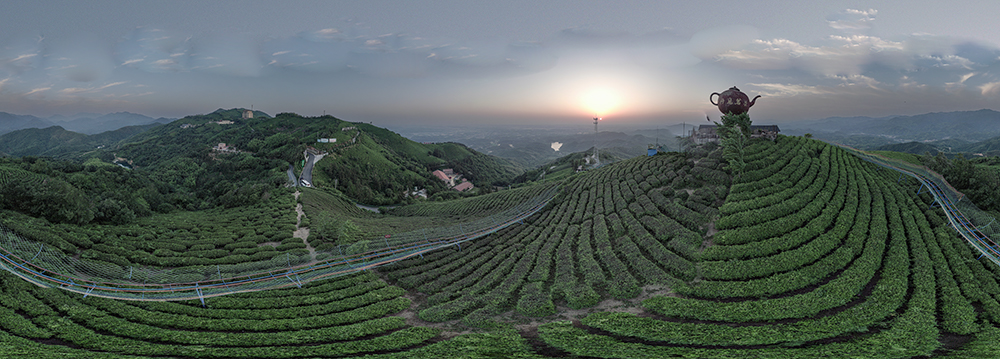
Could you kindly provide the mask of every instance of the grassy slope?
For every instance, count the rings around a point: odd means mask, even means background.
[[[872,152],[886,157],[891,158],[902,160],[919,166],[922,165],[922,161],[921,161],[919,156],[914,154],[901,152],[891,151],[872,151]]]

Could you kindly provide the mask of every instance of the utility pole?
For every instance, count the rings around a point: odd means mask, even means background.
[[[595,167],[600,165],[598,150],[598,121],[602,118],[595,117],[593,118],[595,129],[595,144],[594,149]]]
[[[682,133],[681,138],[683,139],[687,133],[686,132],[686,122],[682,122]],[[682,141],[678,141],[678,150],[679,152],[683,152],[683,148]]]

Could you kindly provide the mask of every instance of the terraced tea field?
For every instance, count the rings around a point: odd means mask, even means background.
[[[602,357],[908,357],[931,355],[986,355],[996,349],[997,323],[997,268],[989,262],[977,262],[969,246],[946,225],[939,212],[928,208],[928,198],[916,195],[917,186],[892,172],[862,161],[839,148],[817,142],[786,138],[775,144],[757,143],[749,170],[734,183],[715,223],[718,230],[696,264],[697,278],[672,287],[673,293],[643,300],[641,313],[596,312],[578,321],[555,322],[541,325],[538,333],[546,343],[576,355]]]
[[[192,357],[260,357],[279,358],[369,356],[378,357],[530,357],[563,356],[632,358],[643,357],[998,357],[1000,333],[1000,268],[983,260],[950,227],[926,194],[917,194],[918,182],[864,161],[835,146],[803,138],[780,136],[776,142],[752,142],[744,174],[730,179],[717,152],[661,155],[636,158],[570,177],[547,207],[523,221],[486,237],[354,275],[310,283],[298,288],[228,295],[199,301],[167,302],[116,301],[34,286],[0,270],[0,352],[17,357],[116,356]],[[466,200],[398,208],[389,216],[371,217],[320,196],[303,202],[312,227],[322,212],[351,216],[364,225],[383,220],[408,229],[427,223],[449,223],[463,216],[479,219],[541,191],[529,187]],[[213,255],[199,259],[210,265],[224,261],[242,248],[271,241],[267,253],[301,253],[306,245],[333,245],[313,238],[285,246],[285,232],[296,227],[287,214],[294,204],[286,194],[267,205],[260,226],[273,222],[281,232],[251,230],[212,242]],[[98,260],[155,263],[181,261],[189,247],[168,256],[151,254],[166,244],[141,247],[138,239],[112,231],[135,250],[99,247],[97,253],[115,254]],[[53,225],[60,244],[87,256],[107,229],[87,228],[87,236]],[[192,244],[210,241],[191,230],[185,230]],[[156,237],[156,229],[136,231]],[[82,249],[83,238],[95,244]],[[34,236],[52,238],[42,230]]]

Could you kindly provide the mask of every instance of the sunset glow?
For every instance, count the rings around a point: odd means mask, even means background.
[[[620,107],[622,101],[621,97],[617,92],[607,88],[595,88],[584,93],[581,98],[581,102],[586,110],[591,114],[600,117],[606,116]]]

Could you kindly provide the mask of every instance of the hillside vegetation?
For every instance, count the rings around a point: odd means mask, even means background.
[[[549,344],[576,355],[603,357],[673,356],[702,357],[904,357],[949,353],[948,349],[964,348],[962,355],[994,350],[982,345],[996,338],[1000,307],[996,302],[998,270],[993,264],[974,261],[971,249],[916,192],[914,182],[899,181],[898,173],[881,170],[832,146],[809,140],[781,137],[776,144],[757,142],[747,170],[732,186],[715,224],[719,230],[695,262],[696,278],[671,286],[672,294],[643,299],[639,313],[606,312],[588,315],[579,322],[556,322],[540,326],[538,335]]]
[[[754,140],[746,152],[746,168],[732,179],[718,149],[707,145],[688,152],[637,157],[552,181],[454,201],[408,205],[379,214],[358,210],[342,192],[332,189],[304,189],[296,201],[291,189],[271,190],[255,204],[182,213],[155,213],[129,224],[53,224],[8,210],[0,221],[17,232],[82,258],[125,265],[212,265],[295,254],[330,251],[356,240],[485,218],[558,184],[560,193],[542,210],[520,223],[476,240],[361,273],[275,290],[208,298],[204,301],[166,302],[116,301],[31,285],[0,270],[0,352],[11,355],[114,357],[118,355],[146,356],[299,358],[368,355],[375,357],[525,357],[558,356],[631,358],[642,357],[996,357],[1000,335],[1000,267],[980,260],[917,189],[916,182],[856,158],[840,148],[801,137],[779,136],[776,141]],[[30,169],[8,170],[5,178],[32,178]],[[411,151],[410,157],[438,158],[433,151]],[[392,152],[423,148],[401,141]],[[306,216],[296,219],[294,209],[300,203]],[[290,235],[310,227],[305,238]]]
[[[316,152],[327,152],[328,156],[317,163],[313,173],[315,186],[335,188],[356,201],[376,205],[400,203],[414,187],[428,188],[431,193],[448,189],[430,173],[438,168],[452,168],[480,187],[490,188],[492,184],[505,184],[522,170],[504,160],[481,154],[459,144],[421,144],[406,139],[391,131],[368,124],[343,121],[332,116],[303,117],[293,113],[281,113],[272,118],[262,113],[251,119],[242,119],[238,109],[217,111],[210,114],[187,117],[130,138],[117,149],[116,155],[130,160],[138,167],[149,167],[206,182],[197,188],[222,187],[214,191],[216,195],[247,180],[269,183],[283,183],[288,180],[285,171],[290,163],[301,171],[305,150],[312,148]],[[210,171],[210,167],[221,158],[227,158],[235,168]],[[225,177],[225,173],[249,169],[261,174],[252,179],[245,175]],[[222,142],[237,152],[218,153],[211,148]],[[320,138],[337,140],[331,143],[317,143]],[[223,178],[214,178],[219,171]]]
[[[296,175],[301,174],[306,150],[327,154],[313,169],[313,185],[341,193],[353,201],[376,205],[394,204],[416,201],[408,194],[416,188],[425,188],[433,198],[460,196],[430,174],[434,169],[451,168],[478,187],[472,194],[488,193],[497,185],[505,185],[523,170],[508,161],[479,153],[457,143],[421,144],[406,139],[390,131],[369,125],[342,121],[331,116],[307,118],[286,112],[273,118],[257,110],[253,119],[242,119],[242,110],[230,109],[203,115],[189,116],[169,124],[132,127],[90,136],[55,128],[20,130],[0,136],[0,151],[20,158],[0,157],[0,172],[6,185],[0,189],[0,209],[9,209],[58,223],[86,224],[91,222],[123,224],[157,213],[168,213],[176,210],[191,211],[256,205],[270,196],[271,192],[292,184],[286,171],[294,164]],[[319,138],[336,139],[335,143],[318,143]],[[33,178],[12,173],[33,172]]]
[[[113,145],[122,140],[160,125],[159,123],[141,126],[129,126],[93,135],[87,135],[66,130],[62,127],[54,126],[41,129],[34,128],[15,131],[0,135],[0,154],[6,154],[12,156],[40,156],[77,159],[87,154],[91,154],[97,149]]]

